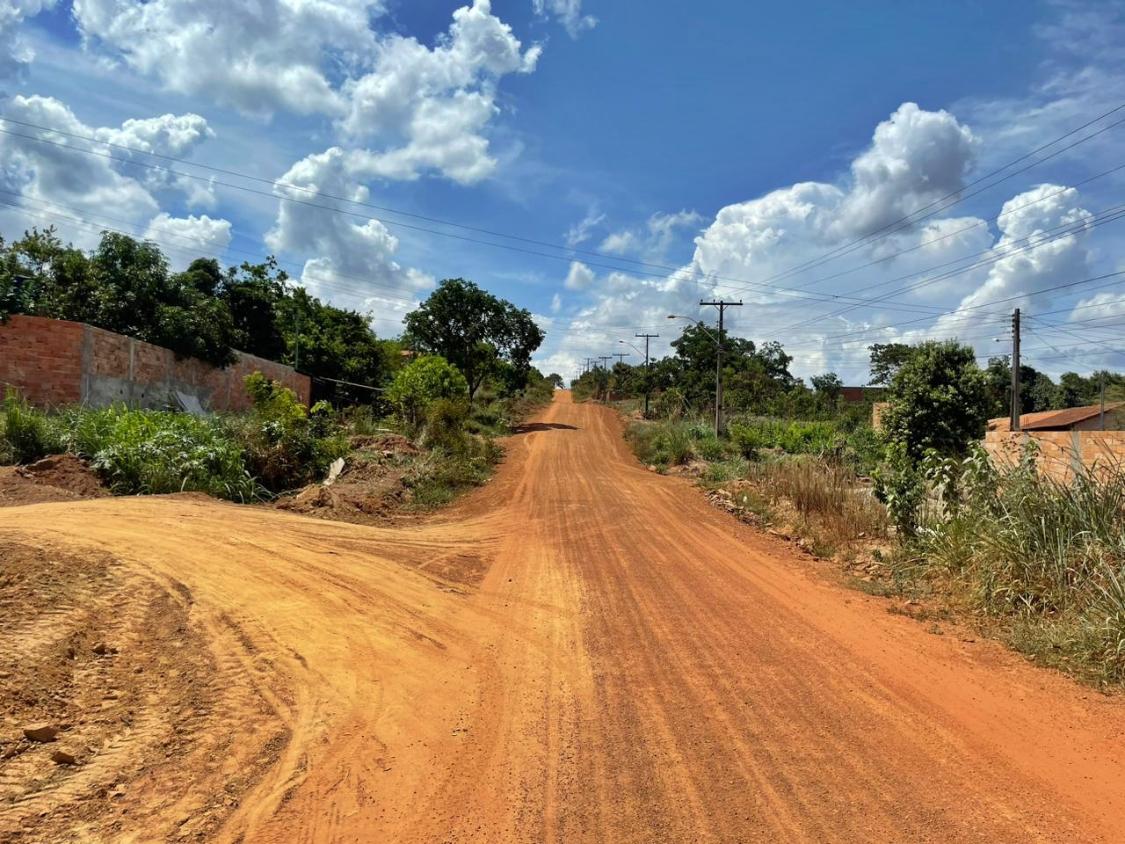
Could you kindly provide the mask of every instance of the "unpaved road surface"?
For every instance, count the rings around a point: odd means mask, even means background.
[[[886,603],[835,587],[780,545],[713,509],[687,483],[645,472],[626,451],[615,416],[562,394],[528,431],[512,439],[507,461],[495,481],[434,521],[390,529],[341,524],[189,497],[109,499],[0,508],[0,841],[490,841],[1125,841],[1125,711],[1120,702],[1025,664],[993,644],[928,633],[922,624],[886,612]],[[54,743],[29,743],[21,730],[36,721],[60,727]],[[75,757],[73,765],[50,760],[59,748]]]

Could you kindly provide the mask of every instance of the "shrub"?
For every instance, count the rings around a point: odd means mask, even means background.
[[[927,488],[932,504],[919,514],[919,527],[910,548],[924,561],[925,572],[942,577],[984,613],[1010,621],[1009,634],[1014,646],[1049,664],[1104,681],[1125,681],[1125,471],[1120,467],[1101,467],[1064,483],[1039,473],[1033,451],[1016,467],[997,471],[980,449],[962,461],[946,461],[939,470],[930,469]]]
[[[30,463],[48,454],[62,450],[62,445],[46,414],[32,408],[16,390],[9,388],[5,393],[2,422],[0,429],[0,462]]]
[[[433,449],[424,455],[404,478],[404,484],[412,491],[412,506],[417,509],[430,509],[447,503],[455,498],[463,490],[483,484],[491,476],[491,469],[500,459],[503,451],[489,438],[466,436],[463,448],[457,451],[450,451],[441,448]]]
[[[681,422],[667,422],[645,423],[638,422],[631,425],[627,430],[626,435],[636,454],[641,461],[647,464],[665,466],[686,464],[695,454],[695,445],[692,438],[691,425]]]
[[[153,494],[186,491],[200,491],[218,497],[245,502],[260,497],[262,490],[246,470],[241,447],[222,420],[197,418],[186,414],[134,409],[119,405],[101,409],[74,409],[60,416],[60,424],[65,430],[64,439],[69,450],[89,459],[93,467],[112,490],[120,494]]]
[[[340,435],[332,433],[336,426],[332,409],[326,402],[320,402],[307,410],[291,390],[259,373],[253,373],[245,378],[246,389],[253,402],[253,409],[243,418],[230,418],[230,425],[243,446],[247,468],[269,490],[277,492],[310,482],[323,476],[332,461],[347,452],[347,444]]]
[[[744,423],[731,423],[728,434],[730,439],[734,446],[743,457],[749,460],[757,459],[761,450],[769,446],[769,439],[759,427]]]
[[[425,419],[430,403],[440,399],[452,400],[468,395],[468,385],[460,371],[441,357],[432,355],[419,357],[397,373],[386,392],[386,399],[395,409],[404,425],[413,430]]]
[[[677,419],[684,415],[687,404],[683,391],[676,387],[671,387],[662,391],[655,399],[653,409],[657,417],[668,419]]]
[[[791,422],[780,431],[777,445],[789,454],[822,454],[831,448],[836,432],[835,428],[830,422]]]
[[[467,404],[464,398],[457,399],[437,399],[431,402],[427,412],[422,438],[423,443],[430,448],[440,448],[450,452],[462,452],[467,445],[468,437],[464,430],[468,412]]]
[[[722,441],[715,437],[713,433],[708,432],[707,436],[699,439],[695,446],[695,450],[702,459],[709,461],[715,461],[722,460],[726,455],[726,447]]]

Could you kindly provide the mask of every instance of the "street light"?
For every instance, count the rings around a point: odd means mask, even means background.
[[[722,345],[719,337],[712,333],[702,321],[681,315],[670,314],[666,317],[670,320],[679,319],[693,323],[703,330],[712,340],[716,346],[717,363],[716,368],[715,405],[715,431],[716,437],[720,436],[721,430],[721,409],[722,393],[721,370],[721,359]]]

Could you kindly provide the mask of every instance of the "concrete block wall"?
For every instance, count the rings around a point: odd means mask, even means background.
[[[994,461],[1001,465],[1012,465],[1019,461],[1026,443],[1032,439],[1038,446],[1038,464],[1041,472],[1059,481],[1066,482],[1083,470],[1097,471],[1125,465],[1125,431],[1105,431],[1073,430],[1073,431],[989,432],[985,435],[984,447]]]
[[[119,401],[142,407],[167,407],[173,390],[196,396],[204,407],[214,410],[244,410],[250,405],[243,386],[243,377],[257,371],[293,389],[303,403],[308,404],[311,386],[309,377],[279,363],[238,351],[234,364],[221,369],[194,358],[177,359],[171,350],[81,323],[17,315],[0,325],[0,385],[14,385],[34,404],[45,407],[81,403],[99,407]]]

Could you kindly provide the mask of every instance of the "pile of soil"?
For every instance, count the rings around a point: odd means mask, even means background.
[[[343,470],[331,485],[320,483],[310,485],[295,493],[284,496],[275,502],[276,508],[325,519],[360,524],[384,524],[400,510],[410,493],[403,481],[411,458],[418,450],[406,439],[397,435],[385,435],[378,437],[363,438],[369,442],[347,456]]]
[[[79,458],[70,454],[51,455],[29,465],[10,467],[0,467],[0,506],[9,506],[100,497],[111,494],[91,468]]]
[[[396,433],[389,432],[370,435],[356,435],[349,438],[349,443],[353,450],[382,453],[386,457],[396,454],[417,454],[419,450],[408,438]]]

